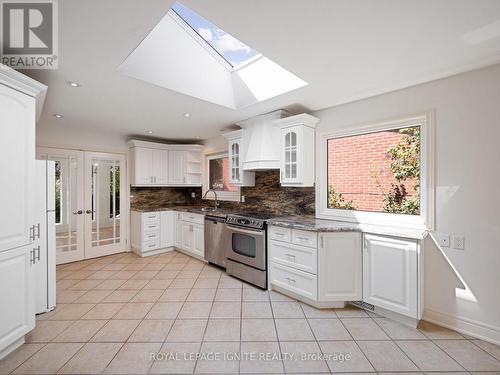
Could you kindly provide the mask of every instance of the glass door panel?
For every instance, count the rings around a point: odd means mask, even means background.
[[[37,150],[37,158],[44,160],[51,160],[55,161],[55,186],[53,192],[55,196],[55,220],[56,242],[56,263],[59,264],[76,261],[84,259],[84,212],[83,169],[84,159],[83,152],[79,151],[41,148]]]
[[[111,254],[125,250],[124,241],[124,232],[121,220],[124,209],[124,203],[121,194],[124,190],[124,179],[120,178],[124,163],[124,156],[111,154],[86,153],[86,195],[85,199],[86,203],[86,236],[85,257],[89,258]]]

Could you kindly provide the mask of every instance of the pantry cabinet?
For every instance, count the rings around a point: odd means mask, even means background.
[[[413,240],[369,234],[364,234],[363,249],[363,301],[388,310],[414,318],[418,318],[418,277],[417,273],[418,255],[418,242]]]
[[[198,145],[171,145],[133,140],[129,142],[131,165],[130,171],[131,177],[130,181],[132,186],[201,186],[201,155],[202,147]]]
[[[274,125],[280,127],[281,131],[280,150],[281,154],[280,159],[280,182],[282,186],[297,187],[303,187],[314,186],[315,176],[315,166],[314,162],[315,146],[315,127],[320,120],[307,114],[301,114],[274,121]]]
[[[242,170],[247,147],[245,135],[245,130],[241,130],[238,130],[224,134],[224,136],[228,141],[229,178],[230,183],[237,186],[255,186],[255,172]]]
[[[2,193],[0,197],[0,301],[2,301],[0,325],[0,360],[24,342],[24,335],[34,328],[35,324],[34,270],[33,266],[36,261],[32,242],[40,236],[40,223],[35,222],[35,202],[33,190],[37,188],[36,184],[35,163],[35,123],[42,107],[47,87],[6,66],[0,68],[0,122],[2,129],[0,140],[0,168],[5,178],[2,179]]]

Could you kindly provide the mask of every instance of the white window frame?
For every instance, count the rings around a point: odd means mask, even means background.
[[[228,152],[217,152],[209,155],[205,155],[205,169],[204,167],[205,175],[205,182],[202,186],[203,197],[210,186],[210,175],[209,171],[210,165],[210,160],[218,159],[228,157]],[[220,191],[216,191],[218,200],[221,201],[229,201],[240,202],[240,188],[241,187],[237,186],[237,192]],[[213,194],[209,194],[205,199],[210,200],[214,200]]]
[[[425,112],[358,126],[318,132],[316,138],[317,148],[316,161],[316,216],[323,219],[338,220],[365,224],[386,225],[394,227],[434,230],[435,200],[434,169],[434,119],[433,110]],[[412,215],[378,212],[373,212],[328,208],[327,204],[328,174],[327,168],[328,162],[328,140],[334,138],[358,135],[413,126],[420,125],[421,145],[421,182],[420,215]]]

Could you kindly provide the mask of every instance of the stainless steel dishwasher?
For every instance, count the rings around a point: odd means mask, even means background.
[[[231,245],[229,242],[231,237],[225,223],[225,218],[206,215],[205,217],[204,234],[204,243],[205,247],[204,252],[204,259],[210,263],[226,268],[226,248]]]

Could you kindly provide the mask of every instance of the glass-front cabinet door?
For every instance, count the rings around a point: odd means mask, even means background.
[[[300,153],[300,127],[291,127],[289,128],[282,129],[282,140],[283,144],[282,151],[283,153],[282,160],[281,182],[294,182],[299,180],[300,176],[299,151]]]
[[[236,184],[241,183],[240,154],[240,141],[233,141],[229,143],[229,149],[230,171],[230,182]]]

